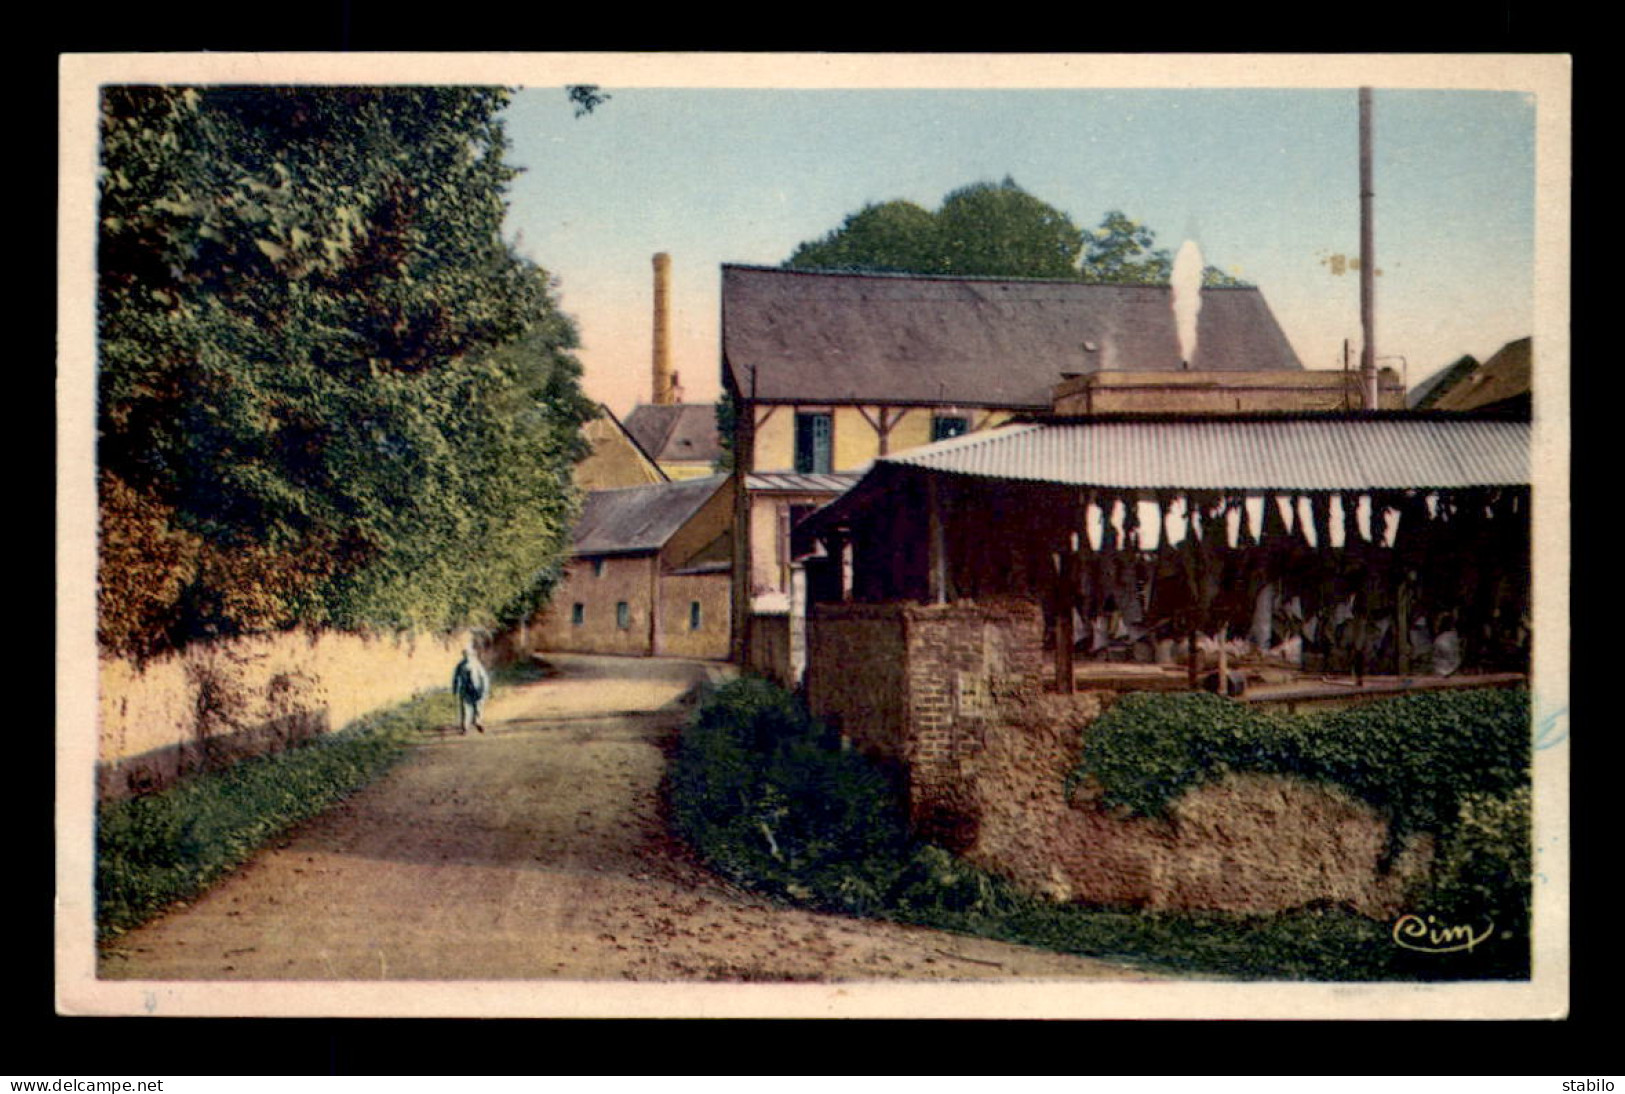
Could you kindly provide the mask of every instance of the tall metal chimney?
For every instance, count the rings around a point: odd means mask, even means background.
[[[653,256],[654,282],[653,325],[652,400],[655,405],[671,405],[677,402],[675,379],[671,370],[669,300],[670,255],[661,251]]]
[[[1372,175],[1371,87],[1359,88],[1360,251],[1360,291],[1363,344],[1361,358],[1361,385],[1363,406],[1367,410],[1379,409],[1378,381],[1375,348],[1374,285],[1375,270],[1372,207],[1373,190]]]

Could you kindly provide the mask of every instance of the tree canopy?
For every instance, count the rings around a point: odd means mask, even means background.
[[[499,115],[507,94],[487,88],[257,88],[109,87],[103,91],[98,274],[98,409],[101,522],[100,637],[110,650],[144,652],[208,636],[308,625],[446,628],[512,618],[543,594],[578,504],[569,481],[583,420],[594,412],[580,390],[576,330],[559,309],[549,275],[513,252],[499,234],[512,169]]]
[[[974,276],[1021,277],[1119,284],[1168,284],[1173,262],[1167,250],[1157,248],[1153,231],[1116,210],[1107,213],[1095,230],[1080,229],[1069,216],[1023,190],[1011,177],[999,183],[980,182],[951,191],[935,213],[903,199],[866,205],[821,239],[800,244],[784,264],[788,268]],[[1204,286],[1235,286],[1245,284],[1210,265],[1204,269]]]

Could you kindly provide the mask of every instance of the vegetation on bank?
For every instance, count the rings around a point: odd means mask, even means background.
[[[1418,894],[1419,914],[1471,913],[1478,923],[1488,902],[1510,909],[1492,938],[1468,952],[1426,953],[1397,944],[1390,925],[1335,907],[1303,909],[1270,917],[1152,913],[1064,904],[1016,890],[1008,882],[910,836],[897,791],[884,774],[813,719],[793,696],[760,680],[742,678],[708,694],[683,734],[669,780],[675,827],[721,875],[757,891],[822,910],[882,918],[1183,973],[1294,980],[1515,979],[1528,977],[1528,786],[1514,775],[1527,766],[1527,696],[1452,692],[1420,706],[1377,704],[1296,726],[1264,715],[1252,721],[1218,697],[1161,696],[1169,710],[1135,704],[1122,717],[1119,740],[1087,755],[1086,767],[1124,807],[1159,810],[1196,782],[1231,769],[1266,770],[1285,755],[1270,733],[1321,758],[1323,775],[1394,807],[1407,824],[1445,819],[1431,891]],[[1455,774],[1419,770],[1463,717],[1476,718],[1472,749],[1510,748],[1510,752],[1476,753],[1495,773],[1469,776],[1475,753],[1464,746]],[[1396,749],[1394,779],[1414,774],[1403,796],[1377,765],[1352,762],[1383,747]],[[1153,742],[1138,766],[1127,741],[1137,733]],[[1349,733],[1361,744],[1321,740],[1316,753],[1305,740]],[[1524,737],[1509,737],[1522,703]],[[1178,745],[1192,731],[1206,744]]]
[[[107,939],[141,924],[172,903],[191,899],[250,857],[261,846],[298,823],[315,816],[372,781],[403,756],[410,740],[420,731],[456,719],[455,703],[449,692],[436,692],[366,717],[336,733],[321,736],[298,748],[247,759],[222,769],[199,774],[161,792],[100,805],[97,816],[95,897],[98,935]]]
[[[306,627],[427,632],[510,624],[529,615],[554,587],[579,504],[571,472],[586,449],[579,427],[597,411],[581,390],[577,330],[559,302],[557,281],[503,238],[503,210],[518,169],[507,162],[506,90],[480,87],[192,87],[108,86],[101,95],[97,289],[98,359],[99,641],[104,651],[142,659],[201,640]]]

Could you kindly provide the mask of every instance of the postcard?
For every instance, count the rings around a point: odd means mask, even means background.
[[[153,54],[61,57],[56,1000],[59,1014],[145,1016],[1550,1019],[1568,1014],[1569,58],[1537,55]]]

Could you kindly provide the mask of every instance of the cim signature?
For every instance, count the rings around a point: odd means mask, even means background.
[[[1419,952],[1442,953],[1470,951],[1491,936],[1495,924],[1489,924],[1482,933],[1475,936],[1470,926],[1440,926],[1435,916],[1422,917],[1411,913],[1401,917],[1395,922],[1392,933],[1394,941],[1401,947]]]

